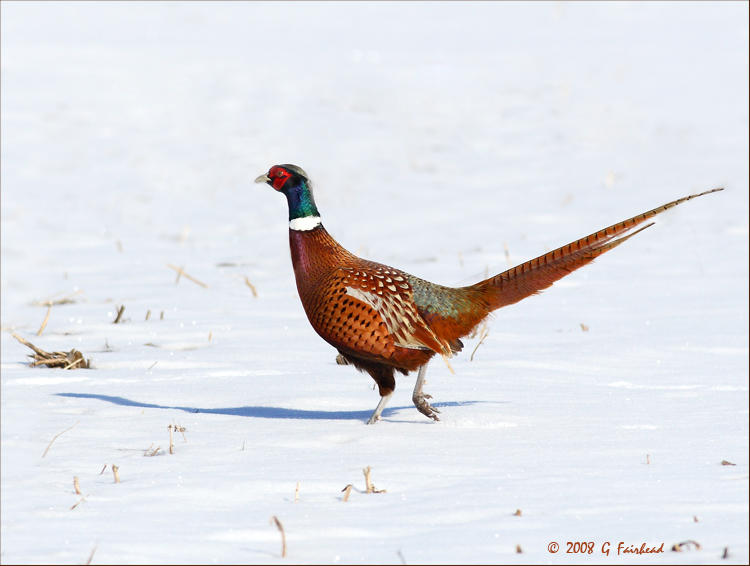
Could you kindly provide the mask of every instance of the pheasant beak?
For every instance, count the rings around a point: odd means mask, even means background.
[[[256,178],[254,182],[256,183],[260,183],[264,182],[267,183],[271,181],[270,177],[266,174],[262,174]]]

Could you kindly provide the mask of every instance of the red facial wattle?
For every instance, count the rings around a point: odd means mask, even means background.
[[[275,190],[280,191],[289,178],[293,175],[282,167],[275,166],[271,168],[268,174],[272,185]]]

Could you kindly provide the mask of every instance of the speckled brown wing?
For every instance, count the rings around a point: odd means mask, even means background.
[[[412,290],[405,276],[397,270],[372,262],[363,261],[358,266],[336,268],[317,288],[317,292],[310,300],[310,308],[305,307],[312,326],[327,341],[339,349],[367,360],[378,361],[406,369],[415,369],[435,353],[450,355],[450,345],[438,337],[422,318],[414,304]]]

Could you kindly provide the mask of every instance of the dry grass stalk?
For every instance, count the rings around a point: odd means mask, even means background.
[[[79,482],[79,478],[76,476],[74,476],[73,481],[74,489],[76,494],[81,495],[81,492]]]
[[[89,369],[89,362],[83,358],[82,354],[76,350],[72,350],[69,354],[73,357],[72,361],[67,365],[62,368],[65,369],[73,369],[78,366],[83,362],[87,365],[81,366]],[[47,362],[40,362],[48,365]]]
[[[489,331],[486,323],[484,323],[481,329],[480,336],[479,340],[474,349],[470,357],[470,361],[473,361],[474,356],[476,352],[479,347],[484,341],[488,335]]]
[[[520,545],[516,545],[516,553],[520,554],[524,552],[523,551]]]
[[[119,471],[119,467],[113,464],[111,467],[113,472],[114,478],[114,483],[120,483]]]
[[[177,284],[181,276],[183,276],[195,283],[204,288],[208,288],[208,285],[186,273],[182,267],[178,267],[171,264],[167,264],[168,267],[176,271],[178,274],[176,281]]]
[[[722,466],[736,466],[736,464],[726,460],[722,460],[721,463]]]
[[[40,349],[31,343],[19,336],[15,332],[11,335],[17,340],[31,349],[40,357],[45,357],[50,355],[50,354]]]
[[[34,360],[30,365],[34,367],[41,365],[45,365],[48,367],[60,367],[64,369],[90,368],[90,361],[85,359],[80,351],[73,349],[69,352],[47,352],[37,347],[13,332],[12,336],[21,343],[32,349],[35,353],[28,356]]]
[[[370,475],[371,473],[371,467],[369,466],[363,469],[363,473],[365,477],[366,487],[366,493],[385,493],[387,490],[380,490],[376,489],[374,485],[371,481]]]
[[[441,356],[443,361],[448,369],[452,375],[455,375],[455,371],[450,363],[448,356],[442,353],[441,352]]]
[[[107,465],[105,464],[102,469],[99,475],[104,475],[102,474],[106,471]]]
[[[271,517],[271,523],[276,525],[281,534],[282,544],[281,556],[283,559],[286,555],[286,539],[284,530],[283,526],[277,517],[275,515]]]
[[[405,558],[401,550],[399,549],[397,552],[397,554],[400,560],[402,565],[406,565],[407,563]]]
[[[42,455],[43,459],[47,454],[52,445],[56,439],[66,432],[70,430],[76,426],[81,421],[76,421],[75,423],[66,429],[55,435],[51,440],[44,451]]]
[[[516,516],[522,516],[522,512],[521,509],[517,509],[513,515]]]
[[[77,301],[72,298],[82,293],[82,290],[75,291],[76,292],[58,299],[52,299],[52,298],[42,301],[34,301],[32,304],[36,306],[50,306],[68,304],[74,303]]]
[[[650,455],[648,454],[646,454],[646,464],[649,465],[650,465]]]
[[[589,330],[589,326],[583,323],[580,323],[580,326],[583,332],[588,332]]]
[[[151,311],[150,309],[146,311],[145,320],[148,321],[151,315]]]
[[[297,503],[299,500],[299,493],[300,487],[300,483],[299,480],[296,484],[295,490],[294,503]]]
[[[254,298],[258,298],[256,297],[258,296],[256,287],[252,284],[247,276],[244,276],[244,280],[245,284],[249,287]]]
[[[86,566],[90,565],[93,559],[93,557],[98,547],[98,545],[95,545],[90,554],[86,562],[85,563]]]
[[[489,330],[488,327],[488,319],[485,319],[481,325],[475,326],[472,330],[467,336],[467,338],[472,339],[476,338],[482,334],[485,330],[485,329]]]
[[[336,357],[336,361],[337,365],[349,365],[349,361],[340,354],[339,353]]]
[[[152,457],[157,455],[161,449],[159,446],[155,448],[153,448],[153,442],[144,452],[144,457]]]
[[[677,552],[683,552],[683,546],[685,550],[690,550],[692,544],[696,550],[701,550],[701,545],[697,542],[693,540],[687,540],[680,543],[674,544],[670,550]]]
[[[70,510],[72,510],[76,508],[77,506],[86,501],[86,497],[88,497],[88,495],[81,497],[78,502],[77,502],[70,507]]]
[[[184,442],[187,442],[186,438],[184,433],[185,433],[186,428],[182,426],[178,425],[174,425],[170,424],[168,426],[170,442],[169,451],[170,454],[174,454],[174,442],[173,438],[174,432],[179,432],[182,434]]]
[[[342,491],[344,495],[342,499],[343,502],[347,502],[351,493],[353,486],[352,484],[348,484]]]
[[[728,547],[724,547],[722,554],[722,559],[726,559],[730,556],[729,555]]]
[[[160,313],[160,320],[163,320],[164,318],[164,313],[163,309]]]
[[[696,523],[700,521],[699,520],[698,517],[694,515],[693,517],[693,521]]]
[[[157,366],[158,361],[159,360],[157,360],[147,368],[147,371],[149,371],[154,368],[156,364]]]
[[[113,322],[113,324],[118,324],[120,321],[125,309],[125,305],[123,305],[119,307],[117,312],[116,317]]]
[[[374,490],[374,486],[371,482],[370,473],[371,475],[371,467],[369,466],[363,469],[363,473],[365,477],[366,487],[366,493],[372,493]]]
[[[503,242],[503,246],[506,263],[510,266],[511,266],[511,262],[508,245],[507,242]]]
[[[211,342],[212,340],[212,331],[209,331],[208,337],[208,341]]]
[[[44,319],[36,335],[40,337],[44,330],[45,329],[50,317],[52,307],[51,303],[50,305],[48,305],[47,311]]]

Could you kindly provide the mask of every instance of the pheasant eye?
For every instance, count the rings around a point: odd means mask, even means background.
[[[279,177],[283,177],[284,175],[284,171],[280,169],[276,172],[276,176]]]

